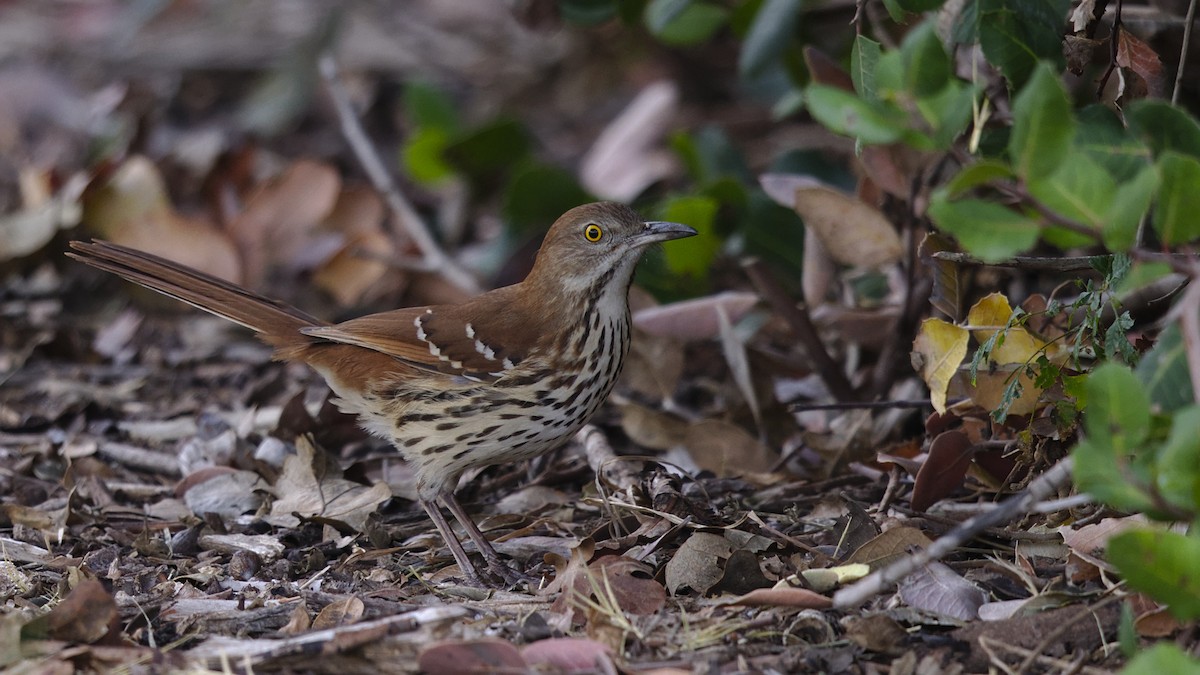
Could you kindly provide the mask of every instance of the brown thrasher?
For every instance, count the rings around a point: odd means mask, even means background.
[[[670,222],[645,222],[626,206],[614,203],[595,203],[568,210],[548,231],[528,278],[517,284],[487,292],[461,304],[405,308],[331,324],[228,282],[156,256],[106,242],[71,242],[71,257],[247,327],[275,349],[275,359],[305,362],[326,379],[343,411],[356,414],[365,430],[391,441],[403,457],[415,466],[420,504],[432,519],[465,576],[477,585],[483,581],[438,506],[439,501],[452,512],[485,559],[490,571],[511,584],[522,576],[507,566],[454,496],[459,476],[467,469],[528,459],[551,451],[571,437],[603,403],[615,383],[630,343],[628,291],[636,264],[647,244],[695,235],[693,228]]]

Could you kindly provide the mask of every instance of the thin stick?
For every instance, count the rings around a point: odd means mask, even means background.
[[[747,276],[758,291],[776,311],[780,313],[796,333],[818,373],[832,395],[840,402],[847,402],[855,399],[853,387],[841,368],[828,353],[809,315],[805,305],[796,303],[780,285],[761,260],[752,258],[744,261],[742,265]]]
[[[318,59],[318,68],[338,116],[342,133],[374,187],[383,196],[394,216],[421,252],[423,259],[430,269],[438,270],[444,277],[456,286],[471,293],[476,293],[480,290],[478,282],[468,271],[459,265],[442,250],[435,239],[425,227],[419,215],[402,195],[361,125],[349,96],[340,81],[337,63],[332,54],[325,53]]]
[[[963,522],[924,549],[902,559],[837,592],[833,599],[835,608],[844,609],[858,606],[891,584],[904,578],[921,567],[948,554],[987,528],[1001,525],[1021,514],[1028,513],[1035,504],[1048,498],[1071,478],[1071,464],[1069,459],[1064,459],[1036,479],[1025,489],[996,508]]]
[[[1188,54],[1197,4],[1197,0],[1191,0],[1186,15],[1182,47],[1171,100],[1171,104],[1176,104],[1178,101],[1186,68],[1186,61]]]
[[[789,412],[797,412],[811,410],[837,410],[870,409],[919,408],[932,408],[932,403],[928,400],[894,400],[890,401],[850,402],[844,402],[825,404],[807,404],[795,403],[788,406]]]

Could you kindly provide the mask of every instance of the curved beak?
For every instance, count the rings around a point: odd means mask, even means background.
[[[636,236],[640,243],[652,243],[694,236],[698,234],[696,230],[688,226],[678,223],[659,221],[644,222],[645,227],[643,231]]]

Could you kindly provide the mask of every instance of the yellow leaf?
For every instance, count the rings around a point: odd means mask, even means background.
[[[966,356],[969,337],[967,330],[939,319],[931,318],[925,320],[913,344],[913,363],[930,389],[931,402],[938,413],[944,413],[946,408],[946,392],[951,379]]]
[[[979,301],[970,309],[967,319],[970,326],[987,326],[992,328],[973,330],[973,336],[982,345],[1006,325],[1013,313],[1012,309],[1007,298],[1002,293],[992,293]],[[995,348],[988,359],[998,364],[1025,363],[1036,359],[1036,355],[1045,348],[1046,344],[1022,327],[1011,327],[1003,337],[1003,344]]]

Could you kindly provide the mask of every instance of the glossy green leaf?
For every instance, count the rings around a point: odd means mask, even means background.
[[[777,60],[787,46],[796,27],[802,0],[764,0],[755,16],[748,35],[743,43],[739,57],[739,72],[742,77],[748,77],[759,74],[769,65]]]
[[[1188,243],[1200,237],[1200,160],[1192,156],[1166,150],[1159,158],[1158,165],[1161,178],[1157,204],[1152,222],[1163,242],[1169,245],[1175,245]]]
[[[560,215],[571,208],[595,200],[579,184],[572,173],[562,169],[527,161],[518,166],[504,192],[501,213],[505,221],[513,231],[525,234],[542,231]]]
[[[458,132],[459,122],[457,111],[453,101],[442,91],[431,85],[419,82],[411,82],[405,86],[403,93],[403,106],[405,117],[409,124],[419,129],[433,128],[441,130],[448,136]]]
[[[703,278],[707,276],[711,263],[720,249],[721,242],[715,231],[715,221],[719,205],[716,199],[704,196],[679,196],[671,199],[664,203],[658,211],[660,219],[689,225],[697,230],[698,236],[673,242],[679,246],[664,247],[668,269],[675,274]]]
[[[1060,166],[1058,171],[1045,178],[1028,181],[1028,189],[1037,200],[1058,214],[1099,230],[1105,222],[1113,202],[1116,186],[1111,176],[1099,165],[1088,162],[1069,162]]]
[[[728,10],[721,6],[712,3],[692,0],[652,0],[646,8],[644,16],[646,25],[652,34],[665,43],[675,45],[692,45],[707,41],[727,21],[729,14]]]
[[[967,251],[987,262],[1004,260],[1031,248],[1038,241],[1039,229],[1037,222],[1019,213],[994,202],[972,199],[948,201],[943,196],[935,195],[928,212],[938,228],[953,235]]]
[[[487,178],[506,168],[510,167],[528,154],[531,140],[521,123],[508,119],[498,119],[487,125],[461,135],[447,146],[445,154],[448,161],[465,173],[476,178]]]
[[[940,39],[935,32],[934,21],[925,21],[907,34],[902,42],[900,50],[904,57],[906,90],[918,97],[927,97],[935,94],[947,86],[952,77],[951,64]]]
[[[1080,490],[1089,494],[1096,499],[1115,508],[1132,512],[1144,512],[1153,508],[1153,502],[1148,495],[1128,478],[1128,461],[1103,439],[1089,437],[1080,441],[1072,451],[1072,472],[1076,484]]]
[[[916,105],[931,130],[933,143],[940,149],[948,149],[966,129],[972,115],[973,91],[969,84],[953,79],[937,93],[917,100]]]
[[[1009,149],[1016,172],[1031,181],[1047,177],[1054,173],[1067,157],[1074,134],[1074,122],[1070,103],[1063,86],[1048,64],[1041,64],[1034,71],[1029,81],[1016,97],[1013,104],[1013,123]]]
[[[454,168],[445,160],[444,153],[450,139],[446,130],[435,127],[424,127],[418,129],[408,137],[401,150],[402,162],[408,176],[416,182],[424,184],[434,184],[454,175]]]
[[[1133,247],[1136,240],[1137,231],[1143,218],[1148,212],[1158,187],[1159,179],[1157,169],[1153,166],[1145,166],[1136,176],[1118,186],[1103,225],[1103,238],[1105,246],[1112,251],[1126,251]]]
[[[1051,61],[1056,72],[1061,71],[1064,61],[1062,53],[1062,30],[1070,4],[1069,0],[978,0],[978,28],[979,42],[988,61],[998,66],[1015,89],[1022,87],[1033,72],[1039,61]]]
[[[877,100],[875,78],[879,60],[882,52],[881,44],[859,33],[856,37],[851,54],[851,75],[855,90],[859,95],[868,100]]]
[[[1156,407],[1165,413],[1173,412],[1195,403],[1193,388],[1188,367],[1186,349],[1178,323],[1174,321],[1160,333],[1155,344],[1143,357],[1138,364],[1136,373]]]
[[[875,98],[885,98],[890,99],[896,97],[898,93],[903,92],[905,88],[905,66],[903,54],[898,50],[889,50],[881,54],[878,58],[874,74]]]
[[[1200,574],[1196,573],[1200,552],[1200,538],[1187,536],[1173,532],[1147,529],[1137,529],[1120,534],[1109,540],[1108,560],[1117,566],[1130,587],[1144,592],[1160,602],[1166,603],[1171,614],[1182,621],[1189,621],[1200,618]]]
[[[1157,484],[1160,493],[1164,499],[1184,510],[1200,513],[1200,407],[1193,406],[1178,411],[1173,415],[1169,437],[1159,452],[1156,464]]]
[[[1003,181],[1011,180],[1016,177],[1008,164],[991,160],[983,160],[970,165],[964,168],[949,181],[945,187],[947,196],[952,198],[960,196],[966,192],[982,186]]]
[[[1150,424],[1150,402],[1145,390],[1131,370],[1123,366],[1109,363],[1099,366],[1088,377],[1086,385],[1088,403],[1084,413],[1084,428],[1089,437],[1096,439],[1105,439],[1121,452],[1133,451],[1148,436]]]
[[[1190,656],[1176,645],[1169,642],[1156,642],[1134,656],[1121,671],[1121,675],[1149,675],[1184,674],[1195,675],[1200,672],[1200,661]]]
[[[1152,156],[1149,148],[1127,130],[1119,118],[1106,106],[1097,104],[1085,107],[1077,112],[1076,134],[1072,144],[1073,149],[1082,151],[1084,158],[1071,158],[1075,161],[1093,161],[1104,167],[1118,183],[1133,179],[1141,171],[1152,164]]]
[[[1156,155],[1169,151],[1174,151],[1200,158],[1200,124],[1197,119],[1185,111],[1164,101],[1144,99],[1131,103],[1126,112],[1126,117],[1132,130],[1146,140]]]
[[[868,144],[890,143],[901,139],[907,130],[904,112],[879,103],[868,102],[853,93],[823,85],[811,85],[806,92],[809,111],[816,120],[836,133],[854,137]]]

